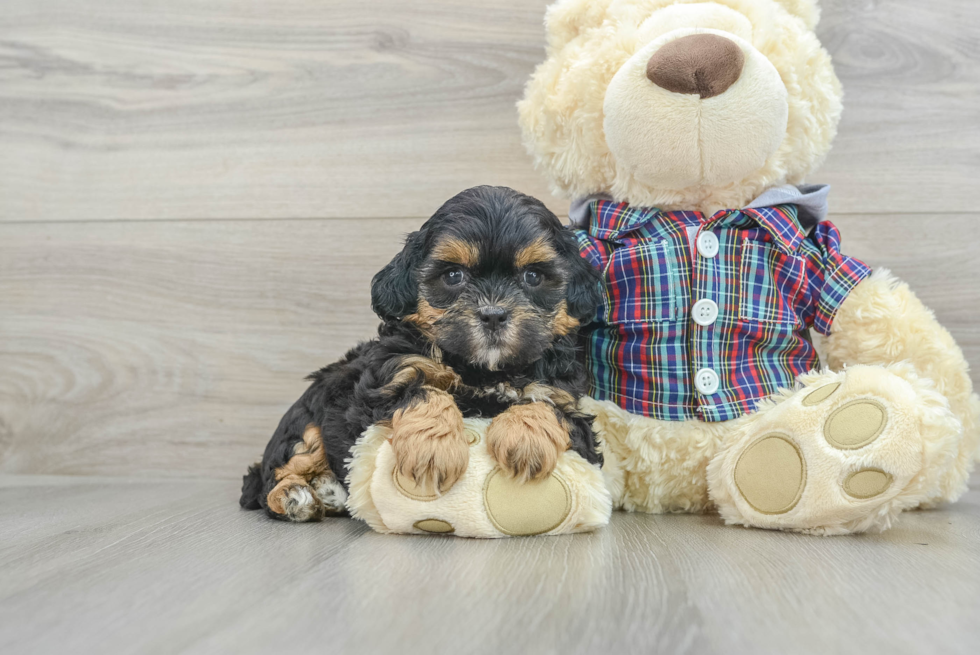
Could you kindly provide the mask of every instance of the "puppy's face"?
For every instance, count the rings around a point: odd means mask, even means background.
[[[492,370],[515,363],[535,361],[559,337],[575,328],[579,322],[568,314],[566,294],[570,280],[569,265],[555,247],[554,238],[531,217],[522,214],[520,218],[501,221],[495,239],[482,221],[468,221],[462,217],[435,239],[417,273],[419,294],[416,313],[406,317],[442,349]]]
[[[590,319],[600,300],[598,275],[579,255],[574,240],[554,215],[538,201],[506,188],[478,187],[463,192],[446,203],[420,230],[409,237],[405,249],[375,278],[372,290],[374,309],[384,318],[410,321],[440,349],[491,370],[528,364],[540,358],[555,340],[574,330],[581,322]]]

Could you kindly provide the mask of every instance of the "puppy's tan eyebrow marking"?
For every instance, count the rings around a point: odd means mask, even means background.
[[[433,249],[432,257],[441,261],[458,264],[467,267],[475,267],[479,262],[479,252],[476,246],[469,242],[453,238],[448,238],[438,243]]]
[[[538,237],[534,241],[517,252],[514,262],[515,267],[522,268],[535,263],[549,262],[557,258],[558,254],[550,244],[546,241],[544,237]]]

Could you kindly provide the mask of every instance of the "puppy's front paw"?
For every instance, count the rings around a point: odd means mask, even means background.
[[[463,417],[450,395],[444,392],[430,389],[424,400],[396,412],[392,420],[392,434],[390,441],[399,473],[411,479],[423,490],[443,494],[452,487],[464,473],[468,465],[469,444],[464,434]]]
[[[548,403],[533,402],[522,405],[515,405],[493,419],[487,433],[487,449],[505,472],[523,482],[547,477],[555,469],[559,455],[570,447],[569,431],[559,422],[554,410]]]

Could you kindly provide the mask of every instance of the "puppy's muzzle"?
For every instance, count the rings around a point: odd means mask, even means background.
[[[479,309],[478,314],[480,320],[485,329],[492,333],[504,328],[507,324],[509,319],[509,312],[504,308],[497,305],[485,306]]]

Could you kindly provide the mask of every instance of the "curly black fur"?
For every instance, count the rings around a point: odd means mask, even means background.
[[[586,391],[587,378],[575,329],[555,329],[555,318],[562,309],[576,322],[588,323],[601,299],[599,275],[580,257],[573,236],[541,202],[507,188],[483,186],[464,191],[445,203],[420,229],[407,237],[404,248],[372,281],[372,307],[383,320],[377,337],[350,350],[343,358],[311,375],[312,385],[286,413],[267,446],[261,464],[251,467],[244,479],[240,505],[247,509],[266,508],[270,515],[281,518],[266,507],[266,496],[276,484],[275,471],[289,460],[308,425],[319,426],[329,468],[340,482],[347,478],[346,461],[355,442],[369,425],[391,420],[396,411],[425,397],[423,376],[395,384],[406,356],[422,356],[436,359],[456,373],[461,381],[451,392],[464,417],[494,417],[519,400],[514,393],[533,383],[563,391],[573,402],[556,404],[556,414],[568,424],[572,448],[591,463],[601,465],[592,429],[593,417],[576,411],[575,404]],[[449,239],[470,245],[479,258],[470,266],[434,259],[432,250]],[[516,268],[514,259],[527,245],[544,241],[556,257]],[[512,323],[492,332],[477,318],[489,304],[513,315]],[[418,317],[421,301],[442,317],[430,324]],[[465,282],[451,286],[447,280],[455,280],[457,269]],[[511,393],[495,393],[492,389],[510,389]],[[533,270],[538,277],[528,278],[525,271]],[[527,279],[539,281],[531,287]]]

